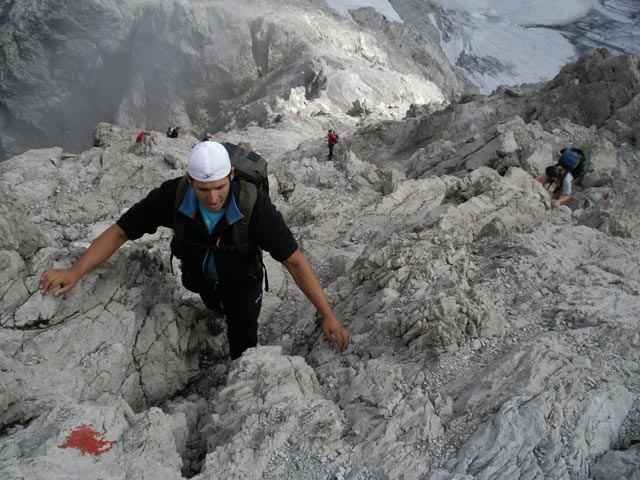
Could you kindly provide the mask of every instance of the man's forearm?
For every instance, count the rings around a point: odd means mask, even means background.
[[[89,247],[74,264],[70,269],[77,274],[79,278],[83,276],[91,270],[112,256],[114,252],[118,250],[127,240],[125,233],[116,223],[103,232]]]
[[[290,273],[301,290],[312,303],[322,318],[321,328],[326,339],[331,345],[335,345],[340,353],[349,346],[350,336],[348,332],[336,317],[326,297],[318,279],[306,258],[298,249],[289,258],[282,262]]]
[[[298,250],[286,260],[282,262],[285,266],[293,278],[296,284],[323,317],[332,314],[332,310],[325,295],[318,279],[307,260],[301,252]]]

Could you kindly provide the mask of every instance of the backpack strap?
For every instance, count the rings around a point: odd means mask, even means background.
[[[186,174],[178,184],[174,204],[174,235],[171,242],[170,271],[174,275],[172,262],[174,255],[174,249],[179,249],[182,243],[189,243],[195,248],[207,248],[216,251],[220,251],[248,253],[255,251],[257,264],[264,274],[265,286],[265,291],[269,292],[269,286],[266,266],[264,265],[262,250],[249,242],[249,226],[255,204],[257,200],[258,192],[256,185],[242,178],[237,178],[240,188],[238,199],[238,207],[244,218],[235,223],[232,230],[232,246],[208,245],[195,242],[185,242],[184,237],[184,220],[179,213],[179,208],[183,201],[189,186],[188,176]]]
[[[240,192],[238,202],[238,207],[245,218],[234,224],[232,236],[234,246],[241,252],[248,252],[253,248],[249,242],[249,236],[248,231],[253,209],[257,199],[257,186],[239,177],[238,182],[240,186]]]
[[[189,186],[189,180],[188,175],[184,175],[181,179],[178,185],[176,193],[174,209],[177,212],[185,196]]]
[[[265,285],[265,291],[269,292],[269,287],[267,270],[263,260],[263,254],[261,249],[249,242],[249,225],[255,204],[257,200],[258,190],[256,185],[249,181],[243,178],[237,178],[240,187],[240,191],[238,201],[238,207],[243,215],[243,219],[235,223],[232,233],[232,238],[235,249],[245,253],[249,253],[255,250],[256,254],[256,260],[264,275]]]
[[[187,174],[179,181],[174,202],[174,235],[171,241],[170,268],[172,275],[174,274],[173,268],[174,248],[180,248],[180,245],[184,236],[184,224],[183,220],[178,213],[178,210],[185,196],[189,186],[189,180]]]

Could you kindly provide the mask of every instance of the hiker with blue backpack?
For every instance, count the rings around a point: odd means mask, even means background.
[[[268,288],[262,254],[263,249],[285,266],[300,289],[314,305],[321,318],[321,328],[327,341],[341,352],[349,345],[349,334],[335,315],[313,270],[280,214],[272,203],[267,192],[251,181],[251,174],[265,167],[258,179],[266,183],[266,161],[259,155],[237,145],[208,141],[197,144],[189,153],[186,176],[166,181],[123,214],[115,223],[99,236],[69,269],[48,270],[42,274],[40,291],[58,296],[71,290],[84,275],[110,257],[128,240],[138,239],[146,233],[153,234],[160,225],[173,229],[174,237],[171,243],[171,253],[181,261],[182,284],[189,290],[199,294],[207,308],[225,315],[231,359],[239,358],[246,349],[257,345],[258,318],[262,304],[263,278]]]
[[[571,148],[567,149],[562,149],[560,157],[557,163],[545,169],[545,174],[537,176],[536,179],[549,189],[553,187],[551,194],[551,204],[552,208],[557,208],[571,198],[572,192],[572,185],[575,180],[580,179],[584,172],[586,165],[586,157],[583,151],[577,148]]]

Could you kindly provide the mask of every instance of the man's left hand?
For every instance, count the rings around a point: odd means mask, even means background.
[[[342,324],[337,319],[335,316],[322,319],[321,327],[326,339],[331,345],[335,345],[340,353],[347,348],[350,340],[349,334]]]

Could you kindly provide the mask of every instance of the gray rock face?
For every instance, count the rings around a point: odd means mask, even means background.
[[[338,408],[333,402],[323,397],[320,384],[312,368],[301,357],[283,357],[279,347],[259,347],[247,353],[234,365],[229,373],[229,385],[223,389],[211,400],[212,412],[204,421],[201,427],[201,433],[205,438],[208,452],[200,478],[263,478],[263,471],[271,478],[278,478],[281,472],[287,471],[289,458],[309,452],[319,457],[330,455],[341,445],[342,417]]]
[[[640,462],[639,453],[639,449],[636,443],[626,451],[612,451],[608,452],[598,460],[591,470],[591,473],[594,479],[599,480],[609,478],[628,478],[631,480],[637,480],[640,476],[640,472],[637,466]]]
[[[0,40],[3,61],[0,94],[3,103],[0,124],[4,133],[0,148],[0,159],[4,160],[31,148],[41,148],[59,144],[73,151],[88,148],[86,141],[73,140],[76,132],[86,139],[95,125],[103,118],[113,118],[117,105],[112,105],[115,98],[121,97],[128,87],[126,78],[132,69],[133,57],[119,48],[133,26],[133,13],[126,4],[119,2],[85,2],[81,5],[52,2],[30,5],[3,1],[0,17],[3,25]]]
[[[0,49],[3,59],[0,78],[0,98],[4,104],[0,114],[0,161],[33,148],[60,146],[71,152],[86,151],[92,128],[101,121],[164,132],[169,124],[182,125],[184,134],[191,130],[198,138],[206,130],[269,124],[279,115],[300,113],[306,115],[349,110],[353,102],[367,100],[372,106],[372,117],[400,118],[412,102],[442,105],[459,93],[462,86],[434,40],[422,48],[423,62],[439,66],[438,74],[429,81],[426,67],[345,20],[298,0],[280,2],[276,8],[266,2],[137,1],[131,2],[90,0],[79,5],[53,0],[41,5],[6,2],[0,11]]]
[[[26,427],[13,427],[6,435],[0,459],[0,467],[5,479],[40,478],[64,479],[73,478],[99,478],[97,476],[143,478],[150,475],[155,478],[172,479],[183,478],[179,473],[182,461],[178,453],[178,433],[187,429],[184,416],[169,417],[156,407],[136,415],[123,399],[106,397],[101,405],[88,406],[64,402],[54,405],[50,411],[45,412]]]
[[[628,112],[636,104],[627,81],[638,74],[636,57],[619,61],[612,89],[591,92],[593,102],[608,101],[612,112],[600,122],[555,114],[532,120],[525,114],[534,101],[555,89],[556,82],[465,99],[439,111],[395,121],[355,123],[341,114],[311,117],[287,115],[267,129],[254,126],[230,132],[219,140],[246,140],[269,159],[273,201],[284,215],[319,276],[336,313],[352,334],[352,345],[339,355],[323,339],[312,307],[276,262],[268,261],[269,276],[274,280],[260,322],[260,345],[229,365],[224,334],[205,329],[206,310],[169,269],[169,230],[127,244],[62,298],[38,293],[39,276],[48,268],[67,266],[129,206],[162,181],[184,174],[186,154],[199,140],[187,134],[174,140],[157,131],[147,152],[133,143],[139,129],[101,123],[93,131],[93,147],[75,156],[58,147],[30,151],[0,164],[0,299],[0,471],[2,478],[190,478],[333,479],[359,478],[496,479],[638,478],[640,465],[635,444],[640,436],[640,328],[640,272],[637,266],[640,153],[629,140]],[[566,204],[551,211],[548,192],[533,178],[568,145],[583,146],[594,166]],[[606,69],[612,58],[591,55],[565,70],[577,72],[578,83],[562,85],[557,101],[571,111],[586,81]],[[84,453],[71,434],[89,425],[101,452]],[[343,133],[332,161],[326,161],[326,126],[333,124]]]
[[[638,57],[633,55],[613,56],[607,49],[598,49],[584,56],[578,61],[563,68],[556,78],[542,91],[531,98],[529,108],[529,119],[544,122],[555,117],[562,117],[587,126],[595,125],[599,127],[605,124],[619,109],[628,105],[630,101],[640,93],[640,82]],[[562,97],[562,103],[557,102]]]

